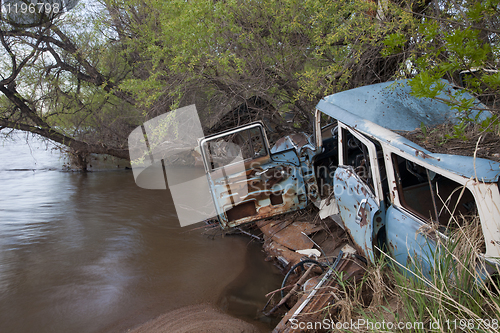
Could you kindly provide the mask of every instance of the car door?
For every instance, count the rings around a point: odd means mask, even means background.
[[[294,148],[284,150],[271,154],[262,124],[257,122],[204,138],[200,142],[200,147],[211,192],[220,223],[223,228],[235,227],[241,224],[300,209],[305,208],[308,202],[299,156]]]
[[[392,179],[394,202],[387,210],[386,219],[386,238],[387,250],[397,262],[413,271],[421,271],[426,277],[430,278],[435,264],[435,258],[441,249],[440,244],[444,242],[450,232],[458,225],[463,223],[467,224],[468,219],[476,216],[478,211],[475,196],[463,183],[458,182],[461,178],[443,169],[440,170],[417,160],[394,149],[389,149],[391,168],[390,175]]]
[[[356,131],[340,123],[339,138],[339,158],[340,164],[334,175],[334,189],[340,215],[344,224],[344,228],[350,235],[361,255],[370,261],[374,263],[373,242],[375,238],[374,231],[375,218],[380,218],[380,198],[381,188],[376,146],[372,142]]]

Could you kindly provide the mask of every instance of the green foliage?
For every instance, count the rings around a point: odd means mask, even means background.
[[[411,15],[405,12],[396,4],[388,3],[386,10],[394,15],[382,22],[373,17],[377,7],[373,3],[359,0],[343,1],[324,0],[254,1],[231,0],[222,2],[190,1],[176,1],[160,2],[147,0],[139,5],[129,0],[122,0],[119,5],[131,18],[129,27],[131,39],[126,42],[127,48],[124,55],[134,52],[139,58],[137,64],[146,73],[122,82],[121,88],[130,91],[146,106],[151,107],[161,99],[171,107],[180,103],[196,91],[203,91],[207,99],[227,103],[257,95],[271,102],[280,111],[298,111],[309,113],[320,98],[328,94],[381,80],[376,71],[368,71],[364,67],[370,62],[382,57],[380,45],[385,35],[391,33],[401,38],[394,38],[394,43],[402,44],[403,32],[397,33],[412,24]],[[395,73],[388,71],[385,79],[389,78]]]
[[[493,0],[484,2],[464,0],[457,3],[444,3],[437,9],[429,10],[429,16],[422,18],[418,27],[412,35],[406,37],[416,42],[411,49],[412,55],[410,61],[413,93],[417,96],[435,98],[440,94],[445,94],[447,98],[440,97],[441,101],[451,106],[460,113],[462,122],[455,127],[451,137],[464,138],[463,129],[469,123],[480,123],[484,129],[491,127],[495,120],[484,121],[480,116],[472,117],[470,110],[477,110],[481,112],[485,109],[484,105],[477,105],[474,98],[478,98],[486,104],[493,115],[500,114],[498,105],[500,101],[499,84],[500,73],[498,73],[500,49],[498,30],[500,26],[499,16],[500,8],[498,0]],[[463,88],[465,92],[447,91],[441,83],[441,79],[446,79]],[[389,35],[385,41],[387,53],[399,46],[399,39],[395,36]]]
[[[388,56],[402,52],[404,47],[407,42],[407,37],[405,34],[401,33],[393,33],[388,35],[384,38],[383,42],[386,47],[383,51],[382,53],[384,56]]]
[[[63,144],[73,139],[82,141],[82,147],[111,147],[119,151],[120,158],[125,156],[126,139],[131,126],[140,123],[140,112],[128,101],[116,94],[116,85],[127,77],[131,71],[131,65],[122,57],[117,57],[121,47],[111,41],[112,29],[111,22],[102,9],[102,4],[85,4],[81,3],[70,11],[52,21],[50,25],[22,27],[13,27],[1,17],[0,26],[2,33],[2,56],[0,56],[1,84],[8,93],[1,96],[12,99],[7,103],[0,103],[0,121],[7,126],[31,130]]]
[[[424,139],[427,138],[427,129],[423,122],[421,122],[420,126],[422,133],[424,137]]]
[[[476,241],[471,235],[478,226],[466,226],[458,230],[449,240],[439,240],[439,248],[432,257],[426,258],[434,265],[430,272],[424,272],[421,265],[415,260],[408,263],[408,267],[404,267],[388,256],[378,262],[376,266],[381,269],[387,264],[388,270],[383,271],[386,279],[395,283],[386,291],[383,305],[364,307],[358,305],[353,311],[367,322],[377,323],[388,322],[396,323],[391,327],[391,332],[500,332],[500,291],[498,281],[498,268],[490,267],[491,275],[485,274],[488,265],[479,253]],[[361,328],[353,332],[365,331]],[[398,322],[404,325],[398,327]],[[351,320],[356,321],[355,317]]]
[[[465,133],[467,127],[467,123],[465,121],[461,121],[461,122],[453,126],[453,130],[452,134],[447,134],[444,136],[451,139],[452,138],[454,138],[461,139],[465,141],[467,140]]]
[[[45,49],[19,73],[17,83],[24,96],[50,124],[72,131],[75,127],[90,128],[99,124],[109,126],[122,122],[122,126],[114,128],[115,133],[125,129],[128,123],[135,124],[181,106],[196,103],[207,117],[212,118],[253,96],[261,97],[282,113],[292,111],[298,113],[297,126],[304,127],[319,99],[335,92],[401,77],[411,77],[415,96],[440,98],[461,113],[463,122],[480,122],[486,131],[496,126],[494,121],[470,116],[470,107],[483,108],[473,104],[473,97],[479,97],[497,114],[500,73],[496,72],[500,55],[499,42],[499,0],[478,1],[462,0],[451,2],[336,0],[205,1],[103,0],[94,11],[90,4],[80,4],[79,10],[72,10],[54,24],[65,34],[78,51],[52,46],[68,67],[63,70],[54,65],[54,57],[41,56]],[[18,36],[11,40],[21,58],[37,41]],[[443,91],[442,78],[466,88],[469,95]],[[0,57],[0,66],[5,74],[12,70],[9,56]],[[60,39],[55,29],[46,36]],[[453,135],[460,137],[460,124]]]
[[[403,306],[401,315],[404,321],[424,323],[423,329],[414,329],[418,332],[439,331],[453,331],[457,329],[466,332],[478,331],[491,332],[500,332],[500,325],[498,289],[492,277],[484,274],[484,261],[478,257],[478,253],[471,246],[469,237],[464,233],[452,241],[445,241],[441,248],[431,260],[435,265],[428,277],[415,262],[412,269],[415,275],[402,273],[397,266],[392,272],[396,280],[397,287]],[[494,321],[495,325],[491,325]]]

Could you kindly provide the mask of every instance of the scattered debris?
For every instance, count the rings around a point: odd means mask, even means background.
[[[266,315],[281,314],[283,318],[273,332],[286,332],[293,331],[291,323],[296,319],[318,322],[322,320],[326,311],[341,295],[336,295],[334,291],[339,289],[339,284],[349,282],[356,283],[365,273],[365,262],[356,256],[356,250],[349,244],[349,240],[344,230],[331,219],[318,220],[318,209],[312,208],[305,212],[290,213],[271,219],[258,221],[254,225],[262,232],[264,239],[264,249],[268,255],[267,260],[272,261],[281,269],[285,277],[281,288],[267,295],[271,297],[263,311]],[[281,298],[272,302],[276,294],[280,294]]]

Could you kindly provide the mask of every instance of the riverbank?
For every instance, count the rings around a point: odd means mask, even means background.
[[[218,310],[213,305],[207,304],[191,305],[164,314],[137,327],[126,332],[131,333],[194,333],[198,332],[215,333],[231,333],[235,332],[248,333],[260,333],[263,331],[251,324],[240,319],[235,318]]]
[[[283,278],[278,269],[270,263],[265,261],[265,255],[262,251],[261,244],[250,239],[245,235],[228,235],[221,237],[220,233],[212,234],[213,229],[203,232],[205,238],[213,238],[213,243],[226,242],[231,240],[237,243],[242,242],[246,244],[246,252],[239,262],[230,261],[223,259],[214,266],[214,271],[220,271],[223,265],[226,272],[223,279],[209,279],[213,286],[199,295],[199,303],[181,304],[176,308],[167,307],[164,313],[157,313],[158,307],[151,312],[145,311],[138,312],[125,321],[118,322],[113,326],[108,327],[101,333],[118,332],[136,333],[187,332],[246,332],[267,333],[271,332],[279,320],[264,316],[262,311],[267,300],[265,296],[269,291],[278,288]],[[194,228],[189,234],[201,233],[199,228]]]

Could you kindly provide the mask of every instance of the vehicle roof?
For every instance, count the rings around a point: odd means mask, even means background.
[[[428,98],[417,98],[410,95],[411,89],[407,84],[406,80],[401,81],[394,81],[357,88],[328,96],[322,99],[317,105],[317,109],[349,126],[378,140],[384,142],[425,162],[448,171],[467,178],[476,178],[485,182],[495,182],[499,180],[500,174],[500,163],[491,160],[466,156],[432,153],[393,131],[409,131],[420,127],[421,123],[427,126],[433,126],[444,123],[457,121],[457,112],[445,104]],[[488,117],[485,113],[482,117]]]

